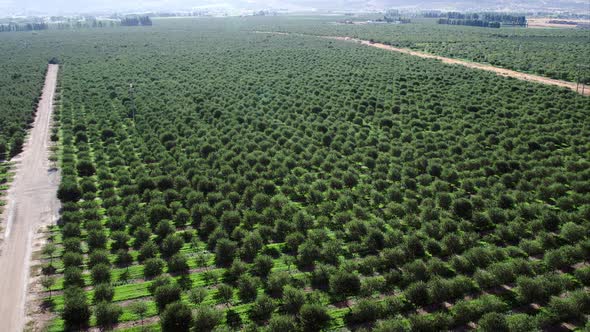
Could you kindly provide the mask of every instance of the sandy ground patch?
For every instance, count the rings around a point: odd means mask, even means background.
[[[585,24],[590,24],[590,20],[572,19],[567,19],[545,18],[532,18],[527,20],[528,26],[532,28],[576,28],[578,24],[566,24],[552,23],[549,21],[564,21],[580,23]]]

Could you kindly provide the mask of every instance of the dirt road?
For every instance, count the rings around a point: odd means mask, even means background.
[[[3,240],[0,246],[0,267],[2,271],[0,275],[0,331],[5,332],[22,331],[25,323],[25,301],[29,278],[29,270],[33,237],[40,227],[54,222],[58,217],[59,204],[56,195],[60,175],[55,171],[50,169],[49,154],[51,115],[58,71],[58,65],[49,65],[41,98],[33,126],[22,153],[13,159],[15,163],[15,176],[7,195],[7,209],[2,222],[4,231]]]
[[[427,53],[404,48],[400,48],[380,43],[348,37],[324,36],[314,36],[322,38],[354,42],[364,45],[423,58],[435,59],[447,64],[461,65],[466,67],[489,71],[493,72],[500,76],[509,77],[532,82],[563,87],[567,88],[584,95],[590,96],[590,85],[578,85],[574,82],[564,81],[545,77],[537,75],[524,73],[508,69],[497,67],[490,65],[434,55]],[[262,33],[279,34],[284,35],[289,33],[278,33],[272,32],[256,31],[256,33]],[[303,35],[301,34],[293,34],[296,35]]]

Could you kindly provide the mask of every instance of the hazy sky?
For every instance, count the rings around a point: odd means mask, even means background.
[[[99,11],[132,11],[136,12],[142,10],[185,10],[207,8],[224,9],[230,11],[272,9],[286,9],[292,11],[327,10],[381,10],[394,7],[436,8],[449,3],[471,3],[475,5],[482,0],[217,0],[127,0],[0,0],[0,15],[11,11],[47,13],[52,14],[68,12],[84,13]],[[484,0],[485,1],[512,2],[527,1],[531,0]],[[533,1],[548,1],[546,0],[532,0]],[[571,0],[575,1],[587,1],[585,0]]]
[[[25,12],[55,13],[74,12],[113,11],[163,10],[184,10],[206,8],[217,8],[231,10],[249,9],[254,10],[271,8],[276,9],[282,8],[294,10],[332,9],[350,7],[365,7],[370,8],[384,5],[378,0],[363,1],[349,0],[226,0],[217,1],[209,0],[106,0],[100,1],[94,0],[0,0],[0,14],[7,14],[14,11]]]
[[[505,9],[522,10],[528,9],[541,10],[555,8],[573,9],[578,8],[585,12],[589,9],[590,0],[222,0],[216,1],[210,0],[78,0],[0,0],[0,17],[17,14],[55,14],[105,12],[113,12],[168,11],[209,9],[223,10],[232,14],[245,10],[278,9],[286,9],[292,11],[327,10],[349,10],[353,11],[368,10],[380,10],[397,7],[408,8],[454,10],[452,9],[467,10],[481,8],[501,10]]]

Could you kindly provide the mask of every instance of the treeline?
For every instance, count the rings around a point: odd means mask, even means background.
[[[46,23],[30,23],[20,24],[14,23],[10,23],[8,24],[0,24],[0,32],[23,31],[28,31],[47,30],[50,26]]]
[[[399,10],[388,10],[385,14],[383,18],[384,19],[381,19],[375,20],[379,22],[396,23],[400,23],[404,24],[411,23],[410,19],[406,17],[403,17]]]
[[[51,23],[16,23],[12,22],[7,24],[0,24],[0,32],[34,31],[46,30],[51,29],[62,30],[88,28],[101,28],[121,26],[151,26],[152,22],[149,16],[131,16],[122,18],[119,20],[101,20],[97,19],[73,21],[66,21]]]
[[[527,20],[525,16],[520,16],[512,15],[501,13],[484,13],[480,15],[481,20],[499,22],[505,25],[523,26],[527,26]]]
[[[118,26],[123,25],[122,22],[110,20],[102,21],[104,20],[93,20],[91,21],[61,22],[57,23],[32,23],[20,24],[14,23],[4,24],[0,25],[0,32],[34,31],[49,30],[49,29],[56,30],[64,30],[88,28],[101,28],[114,27]]]
[[[521,15],[514,15],[503,13],[496,13],[492,12],[486,13],[472,13],[450,12],[445,13],[436,11],[430,11],[428,12],[423,12],[422,15],[428,18],[439,18],[438,24],[462,25],[473,26],[497,28],[503,25],[516,26],[520,26],[527,27],[527,22],[526,17]]]
[[[438,24],[457,25],[474,26],[479,27],[496,28],[500,28],[502,23],[498,22],[491,22],[482,20],[474,19],[457,19],[441,18],[438,20]]]
[[[121,19],[121,25],[124,26],[151,26],[152,22],[149,16],[130,16]]]

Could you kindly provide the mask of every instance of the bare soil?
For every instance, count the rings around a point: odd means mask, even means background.
[[[535,18],[527,20],[529,27],[534,28],[576,28],[578,24],[572,24],[552,23],[549,21],[563,21],[574,22],[584,24],[590,24],[590,20],[574,19],[567,19],[545,18]]]
[[[15,176],[7,195],[7,205],[3,220],[4,232],[0,255],[0,266],[4,271],[0,280],[0,331],[13,332],[21,332],[25,325],[25,305],[29,279],[31,255],[36,234],[41,227],[55,222],[58,216],[59,204],[56,195],[60,175],[54,170],[50,169],[49,154],[51,117],[58,70],[58,65],[49,65],[41,98],[38,107],[35,120],[29,136],[22,153],[13,159],[15,163]]]

